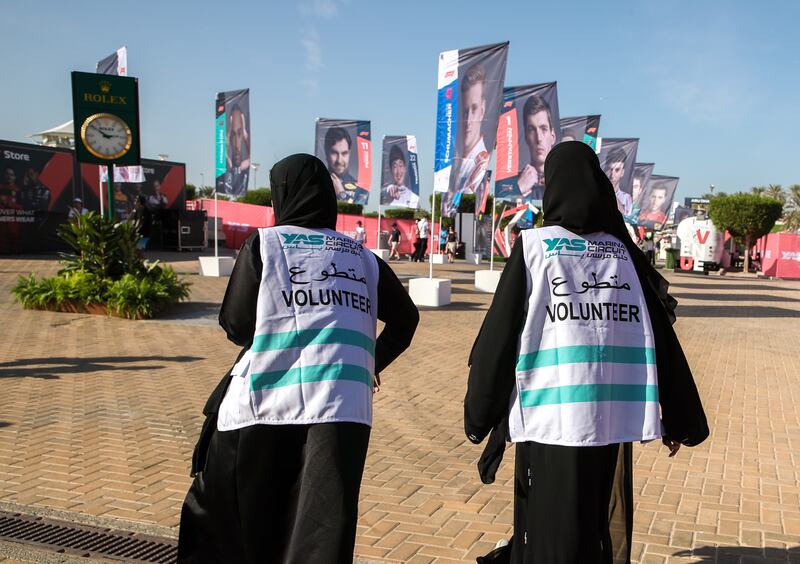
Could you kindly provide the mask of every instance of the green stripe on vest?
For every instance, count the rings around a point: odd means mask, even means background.
[[[571,403],[617,401],[626,402],[658,402],[658,387],[654,385],[614,384],[584,384],[582,385],[572,385],[531,390],[523,390],[520,395],[521,406],[527,408],[547,405]]]
[[[546,349],[542,349],[531,353],[523,354],[518,357],[517,370],[523,371],[564,364],[587,363],[651,364],[655,364],[655,349],[640,347],[606,346],[577,345]]]
[[[252,391],[272,389],[292,385],[333,380],[342,380],[359,382],[363,383],[371,388],[373,384],[373,377],[370,371],[360,366],[348,364],[329,364],[327,365],[316,365],[300,367],[283,370],[251,374],[251,387]]]
[[[371,338],[357,331],[345,329],[325,328],[321,329],[312,329],[257,335],[250,350],[256,352],[262,352],[317,345],[339,344],[355,346],[365,350],[374,357],[375,341]]]

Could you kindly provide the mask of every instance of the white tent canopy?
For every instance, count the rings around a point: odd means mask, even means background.
[[[61,147],[70,147],[74,146],[74,130],[73,121],[71,120],[60,125],[50,129],[30,135],[31,138],[39,137],[39,143],[46,146]]]

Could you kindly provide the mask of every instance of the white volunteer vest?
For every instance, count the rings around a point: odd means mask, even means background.
[[[371,425],[377,310],[378,265],[374,255],[354,240],[330,229],[310,229],[288,226],[259,229],[263,270],[258,299],[255,337],[251,348],[234,367],[232,380],[220,408],[217,427],[224,431],[256,424],[303,424],[329,422],[355,422]]]
[[[645,441],[659,438],[662,433],[659,411],[655,348],[650,319],[636,271],[627,250],[619,239],[604,233],[579,236],[561,227],[552,226],[522,231],[522,241],[528,276],[528,295],[526,319],[518,347],[515,388],[512,392],[509,429],[512,442],[532,441],[565,446],[597,446],[630,441]]]

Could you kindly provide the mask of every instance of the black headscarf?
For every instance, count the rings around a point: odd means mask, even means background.
[[[270,183],[272,194],[272,205],[275,215],[275,226],[290,225],[311,228],[326,228],[335,229],[337,217],[337,203],[335,191],[330,174],[322,161],[312,155],[304,154],[295,154],[281,160],[273,166],[270,172]]]
[[[709,433],[706,419],[692,373],[673,328],[677,301],[668,294],[668,282],[657,272],[631,238],[617,207],[613,186],[602,170],[596,154],[588,145],[576,141],[562,143],[552,148],[545,162],[546,189],[543,201],[544,226],[558,225],[578,234],[587,234],[601,231],[617,237],[626,247],[635,267],[646,301],[654,336],[659,384],[659,398],[662,410],[662,419],[668,437],[688,446],[693,446],[703,441]]]
[[[597,154],[586,144],[577,140],[558,144],[548,154],[545,164],[546,189],[543,200],[543,226],[557,225],[581,235],[598,232],[603,232],[613,235],[622,241],[632,259],[642,287],[650,287],[662,304],[667,317],[672,324],[675,320],[674,310],[677,303],[668,293],[668,283],[655,269],[631,238],[618,207],[613,186],[601,168]]]

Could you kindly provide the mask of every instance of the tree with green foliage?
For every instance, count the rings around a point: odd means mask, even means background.
[[[783,205],[780,201],[753,193],[741,193],[723,197],[716,197],[711,200],[708,211],[710,217],[717,229],[729,231],[733,236],[744,240],[745,254],[744,271],[749,272],[749,253],[752,245],[757,239],[770,232],[775,223],[781,216],[783,209]]]
[[[258,205],[272,207],[271,188],[258,188],[260,189],[250,190],[238,198],[237,202],[255,205]]]
[[[186,200],[188,201],[196,199],[197,195],[197,187],[192,184],[186,184],[185,187]]]

